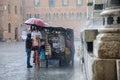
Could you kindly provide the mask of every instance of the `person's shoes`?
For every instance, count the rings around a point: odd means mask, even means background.
[[[26,67],[28,68],[32,68],[32,66],[30,65],[28,66]]]

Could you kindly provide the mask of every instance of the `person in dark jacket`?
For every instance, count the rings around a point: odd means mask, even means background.
[[[31,51],[32,45],[31,34],[29,34],[31,33],[27,34],[26,45],[25,43],[26,48],[27,58],[27,68],[32,68],[32,67],[30,63]]]

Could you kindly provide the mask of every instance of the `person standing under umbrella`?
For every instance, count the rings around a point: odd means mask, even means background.
[[[27,34],[26,45],[25,43],[26,48],[27,58],[27,68],[32,68],[31,64],[30,63],[31,51],[32,45],[31,34],[29,33]]]

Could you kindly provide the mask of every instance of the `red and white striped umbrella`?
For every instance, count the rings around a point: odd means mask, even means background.
[[[49,27],[51,26],[47,23],[45,23],[45,27]]]
[[[28,25],[32,25],[41,26],[45,26],[45,22],[43,20],[35,18],[31,18],[27,20],[24,22],[24,23]]]

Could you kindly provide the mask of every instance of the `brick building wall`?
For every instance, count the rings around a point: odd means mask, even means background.
[[[0,35],[1,35],[0,38],[3,40],[10,40],[8,39],[15,40],[20,39],[21,31],[22,18],[21,9],[21,0],[11,0],[13,1],[9,0],[0,0],[0,32],[1,30]]]
[[[70,28],[74,29],[75,39],[79,39],[80,37],[80,30],[84,28],[86,25],[86,0],[12,0],[0,0],[0,39],[6,40],[11,39],[13,40],[18,38],[19,39],[20,39],[21,31],[21,27],[24,26],[23,22],[29,18],[31,17],[35,17],[40,18],[52,26],[59,27]],[[49,1],[54,1],[52,2],[49,6]],[[69,1],[64,3],[63,5],[63,1]],[[15,13],[15,9],[16,7],[16,12],[18,13]],[[78,1],[79,4],[77,4],[77,1]],[[9,30],[9,26],[11,27]],[[50,5],[53,4],[55,5]],[[16,29],[18,30],[15,30]],[[15,37],[16,36],[18,37]]]
[[[70,0],[65,0],[64,1],[68,1],[68,4],[67,2],[63,4],[63,1],[63,0],[34,0],[28,1],[30,0],[24,0],[24,5],[25,3],[24,8],[25,6],[24,11],[25,11],[24,16],[24,20],[26,20],[31,17],[35,17],[39,18],[43,20],[52,26],[58,27],[71,28],[74,30],[75,38],[75,39],[79,39],[80,37],[80,33],[81,29],[83,29],[86,25],[86,0]],[[49,1],[51,1],[51,3],[49,6]],[[78,1],[79,1],[78,3],[80,4],[77,4],[77,1]],[[28,3],[29,1],[29,5]],[[54,5],[51,5],[52,4]]]

